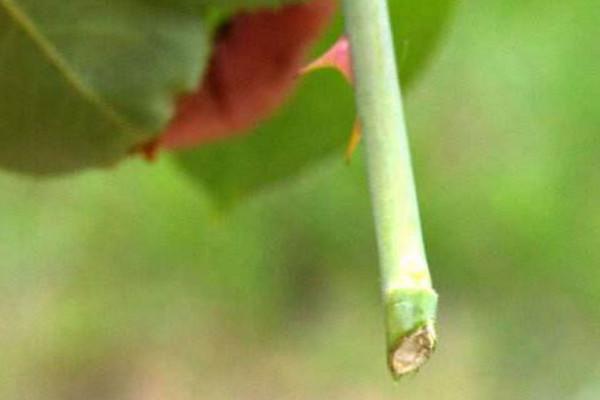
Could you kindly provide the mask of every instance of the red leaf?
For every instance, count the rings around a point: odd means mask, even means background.
[[[302,66],[307,50],[320,35],[331,19],[336,7],[335,0],[314,0],[307,3],[285,6],[280,8],[241,13],[233,17],[221,30],[217,36],[211,60],[201,86],[196,93],[184,96],[179,102],[176,114],[164,134],[155,142],[146,147],[146,154],[151,157],[158,148],[177,149],[191,146],[246,131],[272,114],[290,94],[294,88],[298,72]]]

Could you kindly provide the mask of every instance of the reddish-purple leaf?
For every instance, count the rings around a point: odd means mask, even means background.
[[[329,23],[336,7],[335,0],[314,0],[306,3],[290,5],[275,9],[266,9],[241,13],[235,16],[223,27],[216,37],[211,61],[201,85],[197,92],[184,96],[179,102],[176,114],[163,135],[144,149],[150,157],[159,148],[173,149],[184,148],[247,131],[272,114],[286,99],[295,87],[297,74],[303,64],[307,51]]]

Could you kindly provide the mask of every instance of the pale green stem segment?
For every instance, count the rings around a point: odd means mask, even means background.
[[[388,9],[386,0],[343,0],[346,29],[351,44],[353,68],[355,77],[358,114],[362,126],[367,159],[368,175],[378,243],[383,296],[386,318],[389,365],[396,378],[417,369],[428,359],[435,345],[434,321],[438,296],[432,288],[423,242],[416,194],[398,76]]]

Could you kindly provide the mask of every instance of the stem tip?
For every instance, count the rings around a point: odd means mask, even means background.
[[[396,378],[397,378],[417,370],[429,359],[435,347],[436,338],[433,325],[426,325],[411,334],[401,340],[397,346],[390,354],[389,361],[391,370]]]

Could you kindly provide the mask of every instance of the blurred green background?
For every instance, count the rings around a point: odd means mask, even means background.
[[[364,399],[561,399],[592,400],[600,398],[600,50],[600,9],[596,0],[548,1],[463,0],[459,3],[435,59],[408,96],[406,104],[428,252],[435,284],[441,295],[439,350],[421,373],[394,384],[386,372],[374,238],[363,164],[359,153],[349,168],[338,155],[317,165],[298,178],[262,192],[224,214],[216,211],[209,196],[166,157],[153,166],[134,159],[108,172],[93,172],[46,182],[0,173],[0,399],[75,399],[302,399],[325,398]]]

